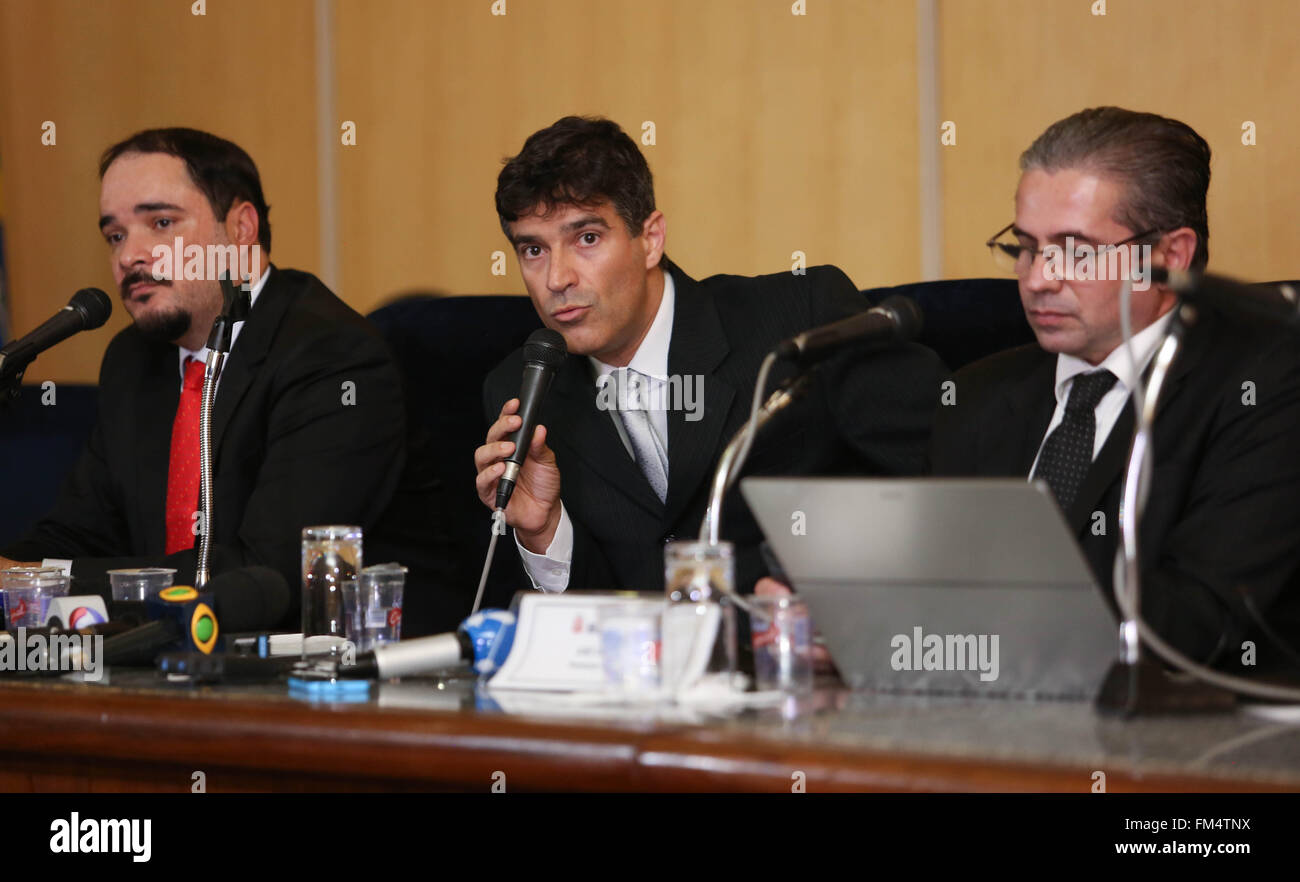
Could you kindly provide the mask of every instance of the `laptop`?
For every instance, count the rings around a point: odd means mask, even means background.
[[[1118,650],[1118,627],[1048,488],[1019,479],[752,478],[742,480],[741,491],[797,593],[802,596],[843,678],[851,688],[911,693],[981,695],[1041,699],[1092,700]]]

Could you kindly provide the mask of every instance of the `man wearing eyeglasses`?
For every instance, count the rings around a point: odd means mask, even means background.
[[[989,357],[957,373],[955,405],[939,407],[931,457],[936,474],[1022,476],[1043,481],[1055,496],[1112,608],[1113,567],[1120,531],[1120,492],[1134,424],[1131,396],[1176,317],[1176,294],[1160,284],[1147,284],[1151,265],[1203,271],[1208,261],[1206,198],[1210,175],[1210,148],[1194,130],[1179,121],[1111,106],[1081,111],[1050,126],[1023,154],[1013,222],[987,242],[996,258],[1016,273],[1021,302],[1038,342]],[[1143,618],[1165,639],[1195,659],[1244,673],[1288,662],[1300,628],[1297,576],[1300,566],[1300,359],[1296,340],[1275,331],[1247,327],[1202,308],[1166,381],[1155,426],[1153,483],[1140,534]],[[1121,293],[1123,273],[1131,274],[1131,352],[1122,344]],[[1062,272],[1078,256],[1077,272]]]

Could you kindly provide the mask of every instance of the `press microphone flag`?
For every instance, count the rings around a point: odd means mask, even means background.
[[[70,336],[81,331],[97,328],[105,324],[112,311],[112,303],[105,291],[95,288],[84,288],[75,293],[67,305],[36,329],[0,349],[0,380],[9,380],[21,374],[38,355]]]

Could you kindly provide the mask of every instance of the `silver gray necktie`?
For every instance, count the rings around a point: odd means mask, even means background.
[[[650,378],[629,368],[619,368],[610,374],[610,382],[615,383],[615,401],[637,464],[661,502],[666,500],[668,481],[668,460],[666,450],[654,427],[649,411]]]

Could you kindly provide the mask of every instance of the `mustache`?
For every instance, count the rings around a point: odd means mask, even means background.
[[[155,279],[151,272],[147,272],[143,270],[135,270],[125,275],[119,285],[120,293],[121,297],[125,300],[128,296],[129,290],[133,285],[144,282],[160,286],[172,286],[172,280],[161,280]]]

